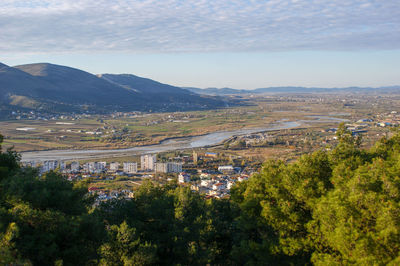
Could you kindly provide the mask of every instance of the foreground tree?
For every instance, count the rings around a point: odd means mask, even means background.
[[[198,193],[191,192],[189,188],[180,187],[173,183],[163,186],[158,186],[146,181],[136,192],[132,200],[117,200],[105,203],[97,210],[109,226],[109,242],[101,247],[102,264],[124,265],[127,258],[134,258],[137,264],[146,264],[150,263],[172,265],[202,265],[208,263],[225,262],[229,260],[230,248],[232,244],[231,233],[232,213],[229,201],[204,200]],[[121,239],[131,238],[133,246],[126,246]]]
[[[238,220],[245,236],[241,238],[241,244],[237,248],[240,252],[247,255],[246,262],[265,263],[303,263],[311,262],[318,265],[355,264],[397,264],[400,259],[400,171],[400,136],[396,135],[389,140],[383,139],[368,151],[359,150],[360,138],[354,136],[342,125],[338,131],[339,144],[331,152],[319,151],[303,156],[295,163],[287,164],[281,161],[269,161],[265,163],[260,174],[232,190],[232,200],[240,206],[241,212]],[[268,251],[263,253],[259,250]]]
[[[36,265],[50,265],[56,262],[68,265],[81,265],[97,258],[97,249],[105,233],[102,222],[94,215],[88,214],[92,203],[86,196],[87,188],[75,186],[58,173],[51,172],[39,177],[36,169],[19,167],[19,156],[11,150],[0,154],[0,166],[2,173],[0,187],[1,192],[0,201],[0,233],[2,248],[6,248],[3,252],[9,263],[23,260]]]
[[[180,187],[175,183],[159,186],[145,181],[130,200],[118,199],[101,204],[98,208],[92,209],[92,199],[87,196],[87,188],[82,184],[68,182],[59,173],[51,172],[39,177],[36,169],[19,167],[19,155],[10,150],[0,153],[0,264],[37,265],[82,265],[86,264],[117,265],[283,265],[313,264],[320,265],[356,264],[361,265],[399,265],[400,258],[400,133],[389,139],[384,138],[368,151],[359,149],[360,138],[354,136],[342,125],[338,131],[339,144],[331,151],[320,151],[304,155],[293,163],[273,160],[265,162],[260,173],[233,187],[230,199],[206,199],[186,187]]]

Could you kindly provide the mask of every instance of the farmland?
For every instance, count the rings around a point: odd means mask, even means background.
[[[248,97],[244,99],[252,105],[233,108],[203,111],[164,113],[118,113],[107,115],[65,115],[44,120],[38,119],[18,119],[6,121],[0,121],[0,133],[5,135],[4,148],[12,147],[19,152],[27,151],[61,149],[114,149],[156,144],[168,138],[195,136],[220,131],[247,128],[261,127],[281,121],[302,121],[303,126],[309,129],[303,133],[317,132],[337,125],[337,121],[323,121],[316,123],[308,123],[320,116],[326,116],[353,121],[365,118],[370,118],[378,121],[379,115],[395,110],[400,100],[396,97],[358,96],[349,101],[349,96],[315,95],[306,96],[302,95],[272,96],[256,97]],[[260,150],[252,152],[260,153]]]

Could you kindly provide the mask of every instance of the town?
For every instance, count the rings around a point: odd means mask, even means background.
[[[216,198],[229,197],[229,191],[234,184],[248,179],[253,172],[241,167],[230,165],[224,165],[216,166],[211,162],[219,158],[218,153],[206,152],[201,155],[194,151],[192,155],[172,158],[176,161],[163,162],[157,161],[157,155],[153,154],[145,154],[140,156],[140,164],[137,162],[111,162],[101,161],[80,163],[79,161],[68,162],[53,160],[45,161],[40,163],[36,162],[25,162],[23,166],[37,167],[41,175],[51,171],[58,171],[66,176],[69,181],[91,180],[91,184],[88,189],[89,193],[97,195],[97,202],[104,201],[120,197],[124,197],[129,198],[133,196],[134,189],[122,188],[109,189],[96,186],[97,181],[102,181],[106,180],[110,181],[121,180],[126,181],[134,185],[140,185],[143,180],[148,179],[161,184],[168,182],[176,182],[183,186],[189,186],[193,191],[197,191],[206,197],[214,197]],[[197,167],[199,162],[205,167]],[[204,164],[205,160],[209,164]]]
[[[95,161],[77,161],[53,160],[24,162],[24,165],[38,168],[41,174],[51,171],[58,171],[65,175],[70,181],[89,181],[89,193],[97,195],[98,202],[120,197],[132,197],[135,190],[145,180],[150,180],[155,183],[162,184],[169,182],[176,182],[182,186],[187,186],[205,196],[219,198],[229,197],[231,188],[235,183],[248,179],[255,172],[260,170],[262,162],[269,158],[279,158],[286,161],[295,159],[305,152],[309,152],[319,149],[328,149],[337,142],[336,135],[338,122],[333,128],[331,123],[311,128],[300,127],[287,130],[280,130],[240,135],[236,135],[209,149],[205,148],[194,150],[177,151],[173,153],[144,154],[127,157],[112,161],[112,158]],[[400,116],[397,112],[392,110],[373,115],[366,115],[365,118],[345,116],[350,119],[344,119],[346,128],[351,131],[353,135],[362,135],[365,148],[382,137],[392,134],[390,130],[399,126]],[[185,118],[194,115],[181,113],[183,114],[167,115],[165,117]],[[317,121],[323,116],[309,116],[302,122]],[[133,114],[116,113],[117,117],[136,116],[140,114]],[[56,122],[63,125],[70,122]],[[269,150],[274,153],[271,157]]]

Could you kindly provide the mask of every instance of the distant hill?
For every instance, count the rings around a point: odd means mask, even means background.
[[[134,104],[138,104],[142,100],[140,95],[135,91],[126,89],[103,80],[92,74],[81,70],[68,67],[44,63],[36,64],[22,65],[13,67],[51,85],[37,90],[46,94],[41,93],[41,99],[48,101],[55,101],[63,104],[82,105],[92,106],[92,108],[106,110],[110,108],[125,109]]]
[[[197,95],[198,94],[182,88],[165,84],[146,78],[139,77],[131,74],[121,74],[117,75],[113,74],[103,74],[98,76],[111,83],[116,84],[124,88],[131,90],[148,99],[149,102],[159,102],[166,106],[173,107],[179,109],[202,109],[206,108],[214,103],[219,104],[215,99]]]
[[[240,90],[229,88],[207,88],[203,89],[191,87],[182,87],[185,89],[193,92],[198,94],[211,95],[225,95],[238,94],[247,93],[250,91],[244,90]]]
[[[298,93],[296,94],[319,93],[383,93],[400,92],[400,86],[396,86],[378,87],[374,88],[370,87],[356,87],[334,88],[297,87],[293,86],[291,87],[273,87],[261,88],[250,90],[240,90],[229,88],[208,88],[204,89],[189,87],[184,88],[196,93],[206,95],[226,95],[249,94],[291,94]]]
[[[46,95],[46,87],[49,90],[55,90],[54,86],[41,79],[26,73],[16,68],[13,68],[6,65],[0,63],[0,100],[3,101],[7,100],[9,96],[14,94],[19,95],[23,95],[25,96],[39,98]]]
[[[217,108],[227,105],[225,101],[218,97],[203,96],[183,89],[132,75],[114,75],[106,74],[97,76],[81,70],[65,66],[43,63],[22,65],[11,67],[0,63],[0,113],[4,113],[5,109],[9,110],[24,109],[42,110],[58,112],[67,112],[88,110],[95,112],[124,111],[179,111],[203,109]]]

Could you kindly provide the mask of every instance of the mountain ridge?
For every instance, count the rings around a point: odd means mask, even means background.
[[[47,63],[37,63],[21,65],[10,67],[0,62],[0,92],[1,114],[6,110],[29,109],[24,102],[35,103],[35,108],[31,107],[32,111],[38,109],[49,112],[82,112],[86,111],[95,112],[128,111],[180,111],[206,109],[224,107],[227,103],[219,97],[213,97],[201,95],[177,87],[129,74],[115,75],[107,74],[95,75],[77,68]],[[129,83],[123,80],[128,79]]]
[[[204,89],[192,87],[182,87],[191,91],[199,94],[208,95],[229,95],[252,94],[257,94],[270,93],[274,94],[279,93],[339,93],[348,93],[367,92],[371,93],[384,92],[383,90],[389,90],[385,92],[400,92],[400,85],[395,85],[391,86],[371,87],[358,87],[356,86],[337,88],[309,87],[293,86],[269,87],[252,89],[248,90],[241,89],[225,88],[204,88]]]

